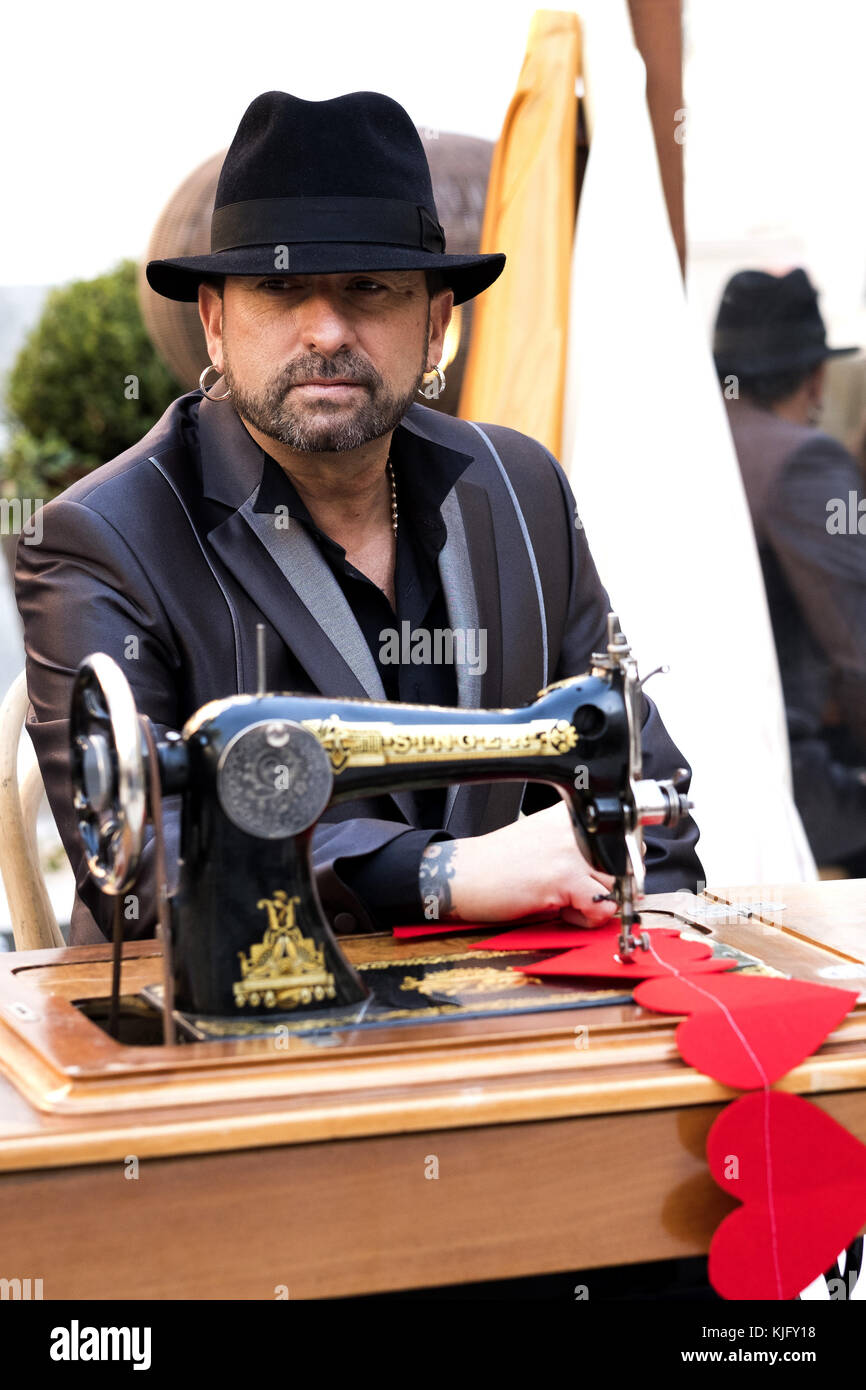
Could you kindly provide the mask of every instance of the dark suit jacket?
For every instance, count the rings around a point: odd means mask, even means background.
[[[823,725],[831,700],[842,719],[850,757],[866,765],[866,537],[858,532],[856,502],[863,492],[863,479],[855,460],[835,439],[818,429],[788,421],[744,398],[725,402],[759,549],[778,657],[789,729],[796,798],[812,847],[820,864],[866,848],[866,793],[838,756],[844,742]],[[855,494],[854,527],[837,533],[828,504],[841,499],[847,512],[850,492]]]
[[[254,510],[264,457],[229,402],[213,403],[196,391],[176,400],[142,441],[43,507],[41,545],[19,545],[15,589],[24,624],[31,712],[28,723],[61,835],[75,870],[78,890],[72,916],[72,941],[95,941],[108,932],[110,904],[89,881],[72,814],[68,764],[68,706],[74,670],[85,655],[100,649],[116,658],[130,681],[138,707],[161,732],[181,725],[209,699],[255,690],[255,624],[266,623],[269,689],[384,699],[377,664],[322,553],[300,524],[281,532],[272,518]],[[473,425],[417,405],[410,408],[391,440],[405,466],[452,471],[457,478],[440,508],[448,533],[438,564],[452,628],[487,630],[487,671],[457,667],[458,700],[464,708],[525,705],[550,681],[587,670],[591,652],[603,645],[609,601],[596,572],[583,531],[575,527],[575,502],[560,466],[540,443],[504,427]],[[407,792],[330,809],[314,835],[314,862],[321,899],[338,931],[372,930],[377,923],[340,875],[340,862],[379,849],[414,824],[414,794]],[[490,832],[516,820],[525,785],[502,783],[450,787],[443,828],[457,838]],[[651,892],[693,888],[703,873],[695,852],[698,829],[690,818],[676,830],[647,833],[648,886]],[[643,733],[645,776],[664,778],[685,762],[647,698]],[[129,935],[152,935],[154,919],[150,858],[146,850],[139,919],[126,924]],[[166,801],[166,831],[171,862],[177,855],[178,805]]]

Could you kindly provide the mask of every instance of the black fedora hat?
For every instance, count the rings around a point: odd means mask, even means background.
[[[832,348],[827,346],[825,325],[818,306],[818,293],[801,267],[781,276],[759,270],[744,270],[733,275],[726,285],[719,307],[714,331],[713,350],[717,370],[721,375],[734,374],[748,377],[809,368],[828,358],[849,355],[858,351],[858,347]]]
[[[156,292],[171,299],[194,302],[201,279],[215,275],[312,274],[395,269],[440,271],[457,304],[468,300],[492,284],[504,268],[504,254],[448,255],[436,210],[429,167],[420,137],[404,107],[382,93],[358,92],[323,101],[308,101],[274,90],[258,96],[246,110],[222,166],[211,220],[211,254],[150,261],[146,268],[147,281]]]

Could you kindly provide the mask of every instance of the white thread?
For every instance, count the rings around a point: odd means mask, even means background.
[[[770,1145],[769,1106],[770,1085],[764,1069],[739,1026],[726,1006],[717,998],[699,986],[693,979],[683,974],[674,966],[660,958],[647,932],[648,948],[659,964],[719,1007],[762,1078],[765,1101],[764,1108],[764,1136],[767,1176],[768,1210],[770,1225],[773,1259],[778,1299],[782,1300],[782,1285],[779,1258],[777,1229],[772,1182],[772,1158]]]

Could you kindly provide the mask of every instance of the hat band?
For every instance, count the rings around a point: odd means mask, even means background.
[[[763,325],[716,330],[713,341],[714,353],[737,353],[790,355],[806,348],[826,348],[826,333],[823,325],[788,324],[769,328]]]
[[[369,197],[299,197],[240,201],[215,209],[211,224],[211,253],[248,246],[322,242],[371,243],[419,248],[431,252],[443,252],[445,247],[444,231],[424,206],[401,200]]]

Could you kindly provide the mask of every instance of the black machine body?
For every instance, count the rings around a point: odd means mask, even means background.
[[[640,729],[643,703],[634,659],[611,614],[607,652],[594,654],[591,672],[548,685],[531,704],[515,709],[477,710],[274,693],[239,695],[210,702],[159,743],[141,737],[131,692],[117,665],[100,653],[81,664],[72,700],[73,781],[80,826],[92,872],[105,893],[124,893],[134,881],[143,841],[150,749],[157,759],[160,794],[182,796],[180,879],[170,912],[174,1007],[207,1016],[277,1015],[363,1002],[368,990],[341,950],[317,893],[311,858],[312,833],[327,807],[359,797],[463,782],[536,780],[555,786],[570,808],[576,846],[596,867],[616,878],[622,928],[621,950],[628,957],[642,942],[633,933],[643,882],[642,825],[677,823],[690,806],[672,783],[645,781],[641,774]]]

